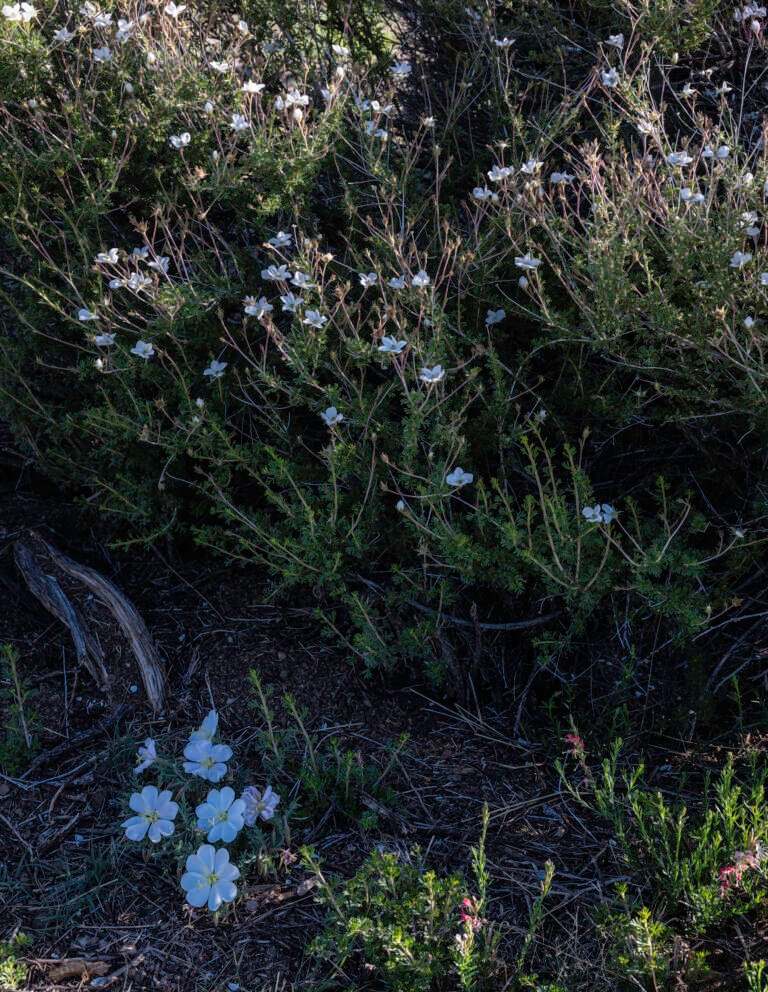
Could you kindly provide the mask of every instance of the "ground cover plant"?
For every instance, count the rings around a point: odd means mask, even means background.
[[[11,605],[0,625],[0,986],[349,990],[763,989],[767,986],[765,738],[768,249],[765,7],[714,0],[515,0],[467,5],[449,0],[354,0],[312,3],[39,2],[6,3],[0,10],[0,454],[10,480],[3,483],[0,579]],[[18,553],[30,530],[66,551],[71,570],[23,571]],[[75,586],[85,560],[137,604],[120,610]],[[149,662],[164,693],[148,691]]]

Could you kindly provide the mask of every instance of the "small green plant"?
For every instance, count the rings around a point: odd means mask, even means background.
[[[20,670],[20,657],[16,648],[11,644],[0,645],[0,711],[5,714],[0,741],[0,766],[10,773],[17,773],[25,767],[39,748],[35,730],[37,717],[30,705],[36,693]]]
[[[611,939],[610,969],[623,987],[648,990],[648,992],[673,992],[684,981],[703,978],[707,974],[706,952],[693,950],[671,927],[657,919],[646,906],[633,911],[629,904],[625,885],[620,884],[617,889],[623,908],[607,913],[602,926]]]
[[[673,910],[684,909],[690,927],[700,930],[712,923],[765,905],[767,897],[763,852],[768,836],[768,809],[765,792],[768,770],[754,753],[739,779],[731,755],[717,776],[705,775],[700,794],[689,809],[683,801],[669,801],[660,790],[650,791],[643,786],[644,764],[619,772],[621,740],[615,742],[610,754],[597,770],[587,767],[583,742],[573,734],[568,737],[579,741],[571,750],[579,765],[580,785],[574,787],[562,764],[558,764],[562,779],[572,794],[610,823],[629,866],[646,879],[654,902]]]
[[[496,936],[481,914],[486,898],[484,891],[477,897],[470,897],[460,876],[453,874],[441,877],[425,866],[420,850],[414,849],[407,857],[391,852],[373,851],[354,877],[345,882],[327,879],[309,851],[304,853],[304,866],[316,876],[320,903],[331,912],[324,929],[311,948],[318,961],[331,963],[337,975],[348,969],[376,978],[384,988],[407,992],[435,992],[446,989],[474,990],[488,988]]]
[[[748,992],[768,992],[768,963],[762,959],[755,962],[745,962],[743,967],[747,982],[747,988]]]
[[[361,985],[376,980],[378,987],[406,992],[478,992],[495,988],[500,929],[487,919],[490,876],[485,852],[490,812],[485,807],[479,840],[470,850],[471,885],[458,873],[441,876],[427,866],[418,847],[408,854],[375,850],[352,878],[345,881],[326,876],[310,848],[302,851],[303,866],[316,878],[319,901],[329,914],[322,932],[311,947],[315,958],[347,982],[359,973]],[[551,887],[555,866],[547,861],[542,877],[540,891],[532,906],[521,945],[516,956],[513,988],[544,988],[535,976],[527,975],[523,970],[533,939],[544,918],[544,904]]]
[[[390,746],[381,766],[365,761],[360,751],[345,747],[337,734],[326,729],[316,730],[307,727],[307,711],[300,708],[290,694],[283,695],[280,719],[271,705],[274,689],[263,684],[258,671],[252,669],[249,675],[254,705],[261,719],[262,731],[260,752],[266,772],[297,784],[297,815],[311,820],[327,814],[355,820],[364,830],[372,829],[377,823],[376,805],[392,800],[392,793],[384,784],[408,741],[407,734]]]
[[[31,939],[22,933],[17,933],[7,941],[0,941],[0,991],[5,992],[17,992],[27,980],[27,967],[20,958],[19,954],[32,944]]]

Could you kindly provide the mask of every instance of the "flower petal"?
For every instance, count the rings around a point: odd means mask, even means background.
[[[142,817],[138,816],[128,819],[123,825],[127,839],[134,841],[142,841],[146,834],[148,827],[148,821]]]
[[[172,801],[168,801],[161,803],[159,802],[156,810],[159,816],[164,819],[174,819],[178,813],[179,808],[177,803]]]
[[[239,870],[235,865],[227,863],[222,866],[217,872],[220,880],[229,881],[233,881],[239,878],[240,874]]]
[[[182,884],[187,894],[186,895],[187,902],[192,906],[200,908],[206,904],[210,890],[208,885],[188,884],[184,886],[184,881],[189,876],[184,876],[182,880]],[[200,876],[193,876],[198,880]]]
[[[232,881],[219,879],[212,888],[215,888],[222,901],[233,901],[237,894],[237,889],[235,885]]]
[[[210,844],[204,844],[198,849],[197,854],[207,873],[212,873],[215,869],[217,855],[221,853],[216,851]]]
[[[147,803],[142,793],[133,793],[129,800],[129,805],[130,809],[139,814],[147,813],[149,810]]]

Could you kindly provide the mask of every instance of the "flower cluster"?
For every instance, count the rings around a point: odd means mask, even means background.
[[[760,870],[765,853],[761,845],[753,837],[750,841],[748,848],[744,851],[735,851],[733,863],[719,870],[720,894],[721,898],[725,899],[737,888],[742,884],[745,872]]]
[[[253,826],[258,820],[269,821],[274,818],[280,798],[269,786],[262,792],[254,786],[248,786],[239,799],[231,787],[210,789],[205,798],[195,809],[197,829],[206,835],[206,842],[186,858],[186,870],[181,879],[181,886],[190,905],[196,908],[206,906],[214,913],[225,903],[233,901],[237,894],[236,882],[240,873],[236,866],[230,863],[228,849],[214,847],[216,843],[228,844],[235,840],[244,825]],[[154,844],[174,834],[179,805],[174,801],[170,790],[159,791],[155,786],[149,785],[130,796],[129,805],[135,815],[122,823],[127,840],[141,842],[146,836]],[[218,713],[212,709],[206,716],[199,728],[192,733],[184,750],[184,772],[208,782],[219,782],[227,773],[227,763],[234,753],[228,745],[214,742],[218,728]],[[138,751],[137,773],[143,772],[157,761],[156,741],[148,737]]]

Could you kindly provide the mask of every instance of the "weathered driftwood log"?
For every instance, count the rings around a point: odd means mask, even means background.
[[[60,552],[36,533],[30,532],[28,541],[16,541],[14,548],[16,561],[30,590],[48,610],[70,629],[78,658],[83,663],[99,685],[109,685],[109,678],[100,644],[81,614],[70,602],[55,577],[43,571],[44,564],[52,565],[66,575],[82,583],[111,613],[128,641],[138,666],[147,697],[154,711],[161,711],[163,704],[165,687],[160,655],[144,622],[135,607],[117,588],[112,582],[93,569],[77,562]]]
[[[109,678],[104,662],[104,656],[100,645],[77,608],[70,602],[54,576],[44,572],[38,557],[32,548],[18,540],[14,546],[14,559],[30,591],[46,609],[70,630],[78,661],[86,668],[99,687],[105,689],[109,688]]]

